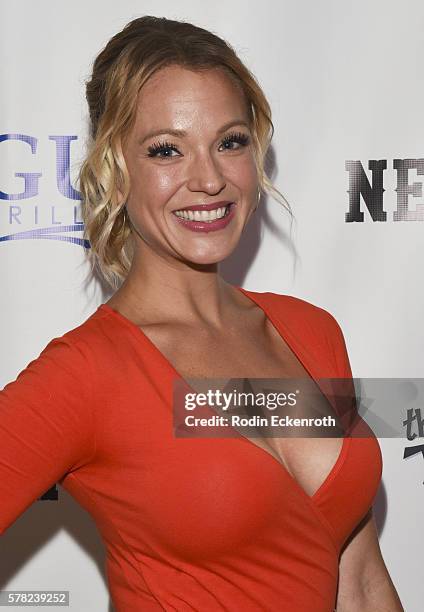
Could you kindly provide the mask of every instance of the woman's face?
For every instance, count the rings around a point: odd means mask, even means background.
[[[258,195],[258,180],[245,100],[238,86],[222,70],[214,69],[198,72],[174,65],[162,69],[153,75],[141,89],[138,98],[135,123],[124,145],[124,155],[130,177],[131,190],[126,206],[135,232],[135,257],[141,249],[150,248],[168,260],[201,264],[209,264],[222,261],[233,251],[257,203]],[[201,209],[206,205],[210,212],[184,212],[189,206]],[[220,216],[230,213],[229,218]]]

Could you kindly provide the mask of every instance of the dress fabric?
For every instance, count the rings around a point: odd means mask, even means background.
[[[172,409],[173,381],[179,374],[139,327],[104,303],[80,325],[49,342],[37,358],[0,392],[0,535],[42,494],[58,482],[93,518],[105,544],[108,587],[116,612],[192,611],[207,612],[333,612],[336,602],[339,556],[345,541],[372,506],[382,475],[382,458],[379,443],[372,433],[365,437],[345,437],[337,461],[314,495],[309,495],[272,455],[244,437],[210,438],[176,438],[173,432]],[[262,309],[292,353],[314,380],[323,377],[352,378],[351,370],[342,331],[331,313],[300,298],[268,292],[260,293],[237,288]]]

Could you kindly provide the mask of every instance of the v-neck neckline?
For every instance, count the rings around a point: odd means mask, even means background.
[[[275,456],[264,448],[256,444],[238,432],[235,438],[253,447],[270,458],[274,462],[278,464],[304,499],[311,505],[315,507],[316,500],[321,495],[331,482],[343,463],[348,450],[350,439],[347,435],[343,436],[343,442],[336,460],[331,469],[323,481],[312,495],[308,494],[288,468]],[[254,296],[258,293],[250,291],[234,284],[234,288],[243,294],[252,302],[258,306],[272,325],[282,340],[310,377],[320,389],[318,378],[304,362],[305,355],[296,346],[293,335],[287,325],[258,298]],[[124,323],[137,335],[142,338],[167,368],[174,377],[192,389],[185,379],[142,329],[124,315],[104,302],[98,307],[97,311],[103,311],[110,314],[120,321]]]

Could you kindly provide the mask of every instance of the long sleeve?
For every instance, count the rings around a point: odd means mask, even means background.
[[[87,349],[83,343],[70,341],[62,336],[49,342],[36,359],[32,360],[18,375],[16,379],[6,385],[0,393],[0,535],[39,497],[68,473],[86,464],[95,453],[95,432],[92,399],[93,377]]]

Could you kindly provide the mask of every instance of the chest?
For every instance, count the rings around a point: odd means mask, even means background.
[[[155,328],[143,328],[144,332],[167,360],[183,378],[215,378],[224,377],[244,378],[283,378],[310,377],[303,365],[271,322],[268,320],[260,323],[254,321],[249,326],[245,323],[232,325],[220,332],[212,332],[204,328],[191,329],[177,328],[170,330]]]
[[[273,324],[268,320],[262,325],[250,325],[249,328],[236,326],[230,328],[221,334],[211,334],[203,329],[189,331],[176,329],[171,333],[166,333],[158,328],[142,329],[160,351],[162,355],[185,380],[199,378],[278,378],[311,379],[309,374]],[[288,473],[303,489],[309,495],[313,495],[330,473],[342,451],[343,437],[325,437],[319,432],[307,437],[292,436],[293,432],[285,430],[282,435],[272,434],[248,436],[245,428],[240,431],[252,443],[261,448],[279,462]]]

